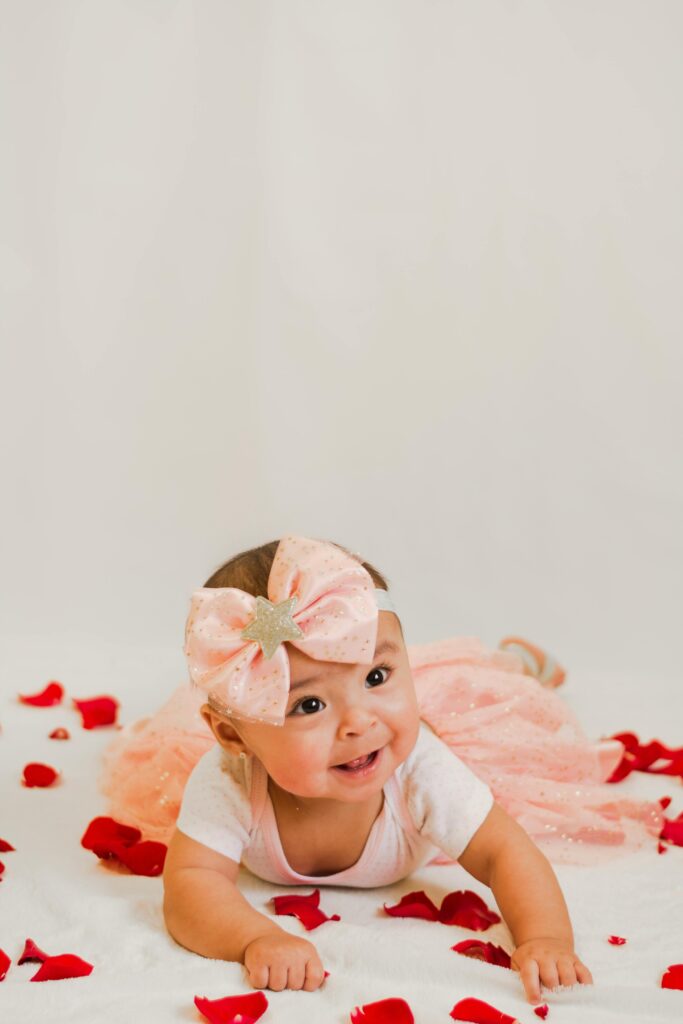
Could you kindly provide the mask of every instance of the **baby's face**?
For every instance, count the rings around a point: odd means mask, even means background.
[[[290,665],[290,689],[284,726],[276,726],[230,719],[247,749],[258,757],[277,786],[290,793],[303,798],[361,802],[380,791],[397,766],[405,760],[416,743],[420,722],[413,679],[398,620],[391,611],[379,611],[375,658],[370,664],[346,664],[312,659],[287,642]],[[338,766],[377,751],[369,768],[349,771]]]

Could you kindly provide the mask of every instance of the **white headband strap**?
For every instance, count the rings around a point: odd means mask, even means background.
[[[377,600],[377,606],[379,610],[384,610],[392,612],[398,616],[398,614],[388,591],[382,588],[375,588],[374,592]]]

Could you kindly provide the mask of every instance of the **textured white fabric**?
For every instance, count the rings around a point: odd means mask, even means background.
[[[121,722],[130,722],[156,709],[162,696],[140,682],[173,675],[178,650],[106,644],[98,637],[75,644],[68,638],[33,636],[27,658],[26,638],[0,639],[0,653],[5,689],[0,704],[0,777],[2,784],[0,836],[16,848],[2,855],[0,946],[13,961],[0,988],[0,1021],[15,1024],[119,1024],[134,1012],[147,1024],[197,1020],[194,996],[222,997],[253,992],[242,964],[200,956],[174,942],[163,922],[163,878],[132,875],[82,848],[79,841],[91,819],[107,812],[97,782],[103,751],[112,741],[112,727],[85,731],[68,704],[35,709],[17,702],[16,693],[32,693],[37,680],[60,679],[78,699],[109,692],[121,700]],[[288,1024],[347,1021],[354,1006],[393,996],[408,1000],[418,1024],[446,1021],[456,1000],[469,996],[483,999],[526,1024],[539,1021],[526,1002],[518,973],[455,954],[450,947],[462,939],[481,938],[512,951],[514,942],[503,920],[482,933],[423,920],[394,918],[383,912],[408,892],[423,889],[438,906],[446,892],[473,889],[492,909],[500,911],[492,891],[457,865],[427,865],[395,885],[380,889],[341,887],[322,888],[321,906],[326,914],[341,916],[310,932],[295,917],[275,915],[271,897],[288,892],[307,895],[319,885],[283,889],[240,869],[237,885],[250,906],[291,935],[313,942],[330,977],[316,992],[266,991],[269,1007],[262,1020]],[[559,865],[555,868],[570,912],[578,953],[593,973],[596,985],[543,993],[550,1007],[549,1024],[680,1024],[683,993],[658,987],[666,965],[680,962],[683,944],[682,912],[683,848],[670,847],[662,856],[654,848],[593,867]],[[676,724],[681,718],[681,676],[576,670],[562,693],[594,738],[632,727],[644,738],[680,743]],[[90,976],[38,984],[29,982],[38,964],[17,964],[28,935],[47,953],[75,953],[95,966]],[[675,779],[635,772],[615,787],[615,797],[672,798],[668,818],[683,812],[683,788]],[[41,791],[21,786],[21,769],[29,759],[53,765],[62,772],[60,784]],[[69,727],[72,739],[62,743],[47,738],[59,726]],[[610,933],[628,938],[622,947],[607,943]]]
[[[335,874],[308,876],[294,871],[286,861],[267,787],[267,773],[256,758],[240,760],[217,745],[207,752],[195,766],[186,786],[177,826],[184,834],[242,864],[258,877],[278,884],[320,884],[374,887],[392,884],[431,860],[440,850],[457,860],[493,805],[491,790],[422,722],[416,745],[384,787],[384,805],[372,828],[360,859],[352,866]]]

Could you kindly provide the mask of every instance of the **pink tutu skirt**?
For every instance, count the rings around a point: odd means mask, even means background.
[[[521,656],[508,650],[489,651],[476,637],[455,637],[440,642],[407,647],[422,719],[476,775],[489,785],[497,802],[524,828],[551,861],[578,864],[592,863],[645,847],[655,848],[665,818],[660,804],[622,795],[622,784],[605,784],[621,759],[624,746],[617,740],[589,741],[561,696],[526,673]],[[184,683],[153,716],[125,725],[105,751],[99,787],[108,800],[108,813],[118,821],[139,827],[145,838],[168,842],[178,815],[185,783],[196,762],[216,741],[199,712],[206,695]],[[453,863],[443,854],[430,863]]]

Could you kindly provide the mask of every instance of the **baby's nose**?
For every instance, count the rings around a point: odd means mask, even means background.
[[[342,735],[355,734],[361,734],[365,733],[375,725],[377,721],[376,715],[368,709],[354,705],[345,709],[340,724],[340,732]]]

